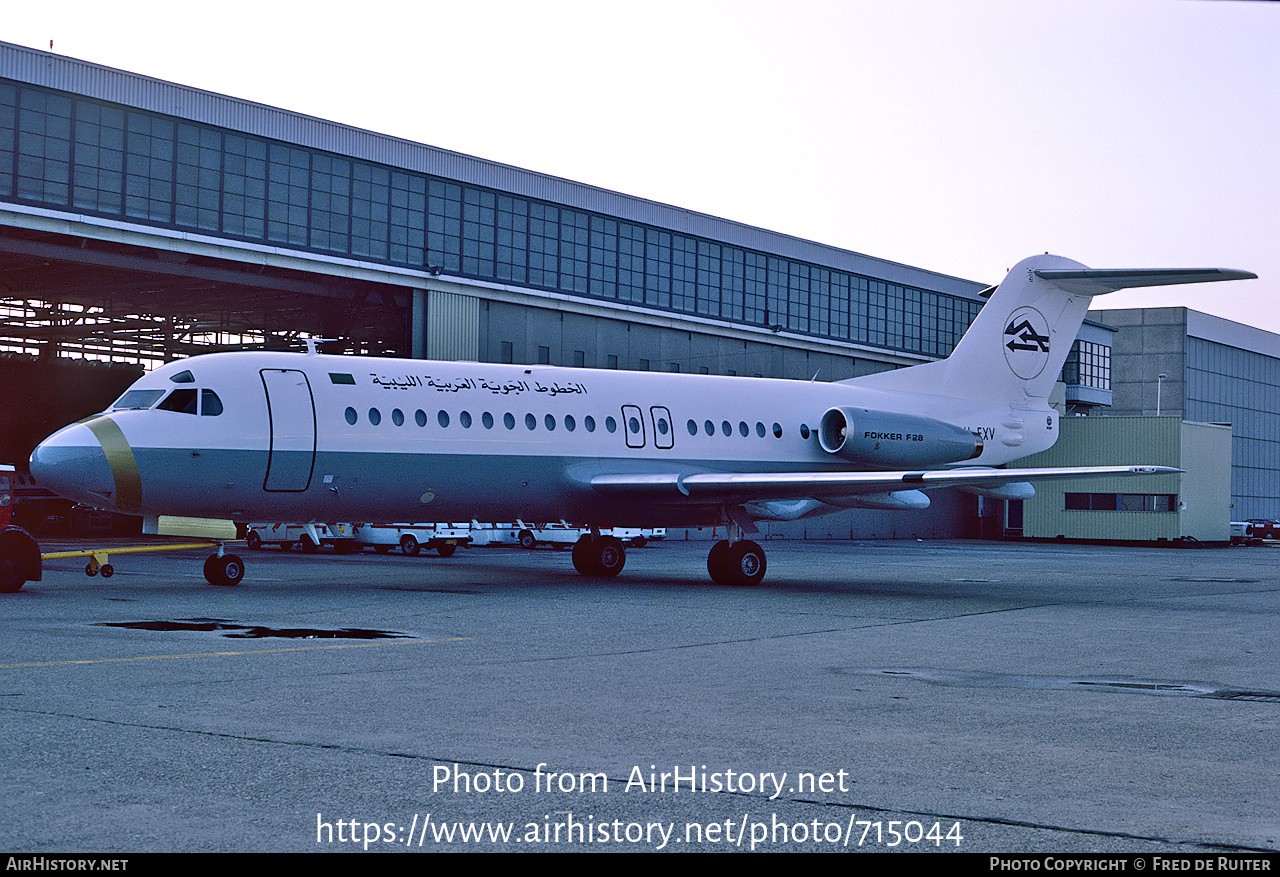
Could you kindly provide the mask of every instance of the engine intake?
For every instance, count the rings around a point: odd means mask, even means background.
[[[829,409],[822,417],[818,431],[819,442],[824,451],[861,464],[884,468],[908,468],[925,467],[974,459],[982,453],[983,445],[977,434],[937,419],[913,415],[878,411],[862,408],[838,407]]]

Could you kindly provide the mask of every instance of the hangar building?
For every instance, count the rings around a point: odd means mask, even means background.
[[[0,44],[0,248],[6,268],[0,347],[45,363],[68,357],[151,364],[208,349],[286,347],[304,335],[341,339],[327,349],[433,358],[832,380],[946,356],[981,307],[979,284],[500,164],[11,44]],[[963,516],[944,514],[903,518],[926,534]],[[26,443],[33,442],[83,410],[33,426]],[[881,536],[886,516],[869,516]],[[22,464],[24,448],[7,454]]]
[[[1113,400],[1109,415],[1172,415],[1184,420],[1232,426],[1230,499],[1232,520],[1280,517],[1280,335],[1181,307],[1093,311],[1090,316],[1117,329],[1111,355]]]

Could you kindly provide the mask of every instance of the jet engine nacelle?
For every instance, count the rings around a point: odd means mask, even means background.
[[[982,441],[972,432],[942,421],[922,416],[878,411],[864,408],[839,407],[828,410],[821,419],[818,431],[820,445],[827,452],[858,463],[883,468],[916,468],[970,460],[982,454]]]

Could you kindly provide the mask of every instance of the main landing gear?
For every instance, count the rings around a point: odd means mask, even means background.
[[[625,563],[625,549],[620,539],[612,536],[600,536],[594,527],[592,533],[583,535],[575,544],[572,551],[572,561],[576,570],[583,575],[604,576],[615,576],[621,571]]]
[[[721,519],[727,526],[729,537],[716,543],[708,554],[707,567],[713,581],[723,586],[751,587],[759,584],[764,579],[767,563],[764,550],[756,543],[743,537],[744,529],[748,527],[753,534],[757,531],[748,517],[733,510],[722,510]],[[598,528],[593,527],[590,533],[582,536],[574,545],[572,552],[572,564],[580,574],[591,576],[616,576],[625,564],[625,550],[621,540],[612,536],[600,536]]]
[[[740,506],[722,505],[719,510],[719,518],[726,528],[728,538],[717,542],[709,552],[707,565],[710,576],[718,584],[729,586],[748,587],[758,585],[763,579],[767,565],[764,551],[758,544],[744,537],[746,533],[754,534],[758,532],[753,521]]]
[[[755,586],[763,579],[767,565],[764,550],[754,541],[741,539],[737,541],[721,540],[714,545],[709,554],[707,564],[711,578],[718,584],[729,586]]]

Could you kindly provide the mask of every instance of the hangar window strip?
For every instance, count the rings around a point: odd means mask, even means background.
[[[1173,512],[1178,509],[1177,494],[1147,495],[1143,494],[1095,493],[1075,493],[1067,492],[1065,496],[1065,510],[1084,511],[1145,512]]]
[[[933,356],[947,356],[979,310],[982,303],[945,293],[919,289],[580,210],[348,158],[31,85],[0,80],[0,199],[351,257],[646,306]]]
[[[1064,364],[1062,375],[1063,382],[1069,385],[1085,386],[1105,390],[1111,390],[1111,348],[1107,345],[1081,340],[1077,340],[1073,345]]]

